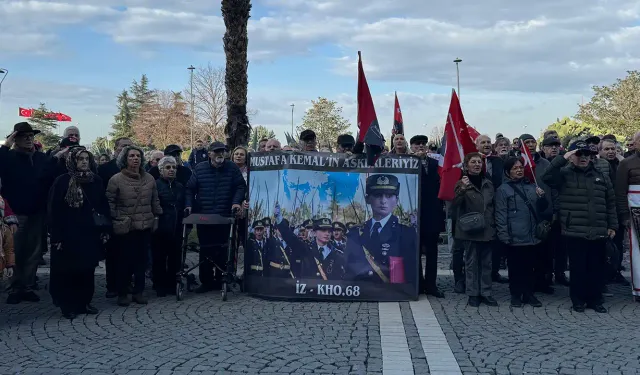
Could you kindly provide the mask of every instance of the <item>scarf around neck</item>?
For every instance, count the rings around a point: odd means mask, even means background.
[[[93,162],[93,157],[86,149],[79,147],[72,149],[66,159],[66,165],[70,179],[66,195],[65,196],[65,200],[70,207],[75,208],[82,207],[84,200],[84,193],[81,185],[92,182],[94,179],[94,175],[90,168],[88,171],[80,171],[77,167],[77,159],[79,154],[86,151],[89,155],[89,165],[91,166]]]

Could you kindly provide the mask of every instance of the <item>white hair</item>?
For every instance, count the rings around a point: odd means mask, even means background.
[[[164,168],[165,166],[171,164],[177,165],[177,163],[176,159],[172,156],[165,156],[158,162],[158,166],[159,170],[165,169]]]

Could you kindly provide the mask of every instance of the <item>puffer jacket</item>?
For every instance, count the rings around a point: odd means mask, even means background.
[[[620,162],[616,174],[616,178],[615,189],[618,213],[623,221],[628,220],[630,215],[629,212],[628,197],[629,185],[640,185],[640,153],[635,153],[635,154],[626,158]]]
[[[512,246],[526,246],[539,244],[542,241],[535,236],[535,230],[538,223],[535,218],[541,219],[541,213],[545,211],[549,203],[545,196],[539,197],[536,192],[536,186],[525,179],[517,181],[511,180],[502,184],[496,192],[495,201],[495,221],[498,239],[505,244]],[[535,215],[532,213],[524,199],[516,192],[516,188],[524,195],[531,206],[535,211]]]
[[[109,181],[106,193],[110,208],[111,216],[115,221],[123,217],[130,217],[132,222],[131,227],[132,230],[149,230],[153,228],[155,217],[162,214],[162,209],[160,205],[156,183],[152,176],[150,175],[141,168],[140,174],[135,174],[125,169],[111,178]]]
[[[234,204],[240,205],[245,197],[246,183],[239,168],[232,161],[225,160],[223,164],[219,167],[213,167],[210,162],[200,163],[196,166],[194,171],[187,185],[187,193],[185,206],[193,208],[194,212],[205,214],[216,214],[228,217],[232,214],[231,209]]]
[[[455,196],[451,205],[452,217],[456,224],[454,239],[483,242],[488,242],[493,240],[495,236],[494,207],[493,198],[494,200],[494,190],[492,182],[486,178],[483,178],[480,191],[474,184],[467,188],[460,180],[455,187]],[[484,212],[485,228],[483,232],[469,234],[461,230],[458,218],[468,213],[473,212]]]
[[[607,229],[618,230],[618,221],[616,211],[615,195],[613,190],[613,186],[607,173],[600,172],[591,162],[586,169],[577,168],[573,164],[567,165],[568,161],[563,157],[558,157],[553,160],[550,166],[543,175],[543,179],[550,187],[558,190],[559,211],[562,234],[568,237],[583,238],[589,240],[604,239],[608,237]]]
[[[160,203],[162,210],[162,214],[159,218],[159,223],[157,232],[165,236],[173,236],[180,232],[184,215],[185,193],[185,187],[180,183],[176,181],[169,181],[160,177],[156,182]]]

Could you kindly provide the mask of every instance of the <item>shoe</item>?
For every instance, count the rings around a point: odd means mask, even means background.
[[[521,300],[519,296],[513,296],[511,297],[511,301],[510,303],[511,307],[519,308],[523,305]]]
[[[138,304],[140,304],[144,305],[148,304],[148,300],[144,297],[142,293],[138,293],[140,294],[136,294],[132,295],[132,301]]]
[[[105,298],[113,298],[118,297],[118,293],[114,291],[107,291],[105,296],[107,297]]]
[[[433,296],[437,298],[445,298],[445,294],[436,287],[432,287],[434,288],[429,288],[425,289],[425,295],[429,295]]]
[[[462,279],[461,279],[457,281],[454,288],[454,292],[460,294],[464,294],[466,289],[465,281]]]
[[[582,305],[573,305],[573,307],[572,307],[575,312],[584,313],[585,311],[585,307]]]
[[[548,285],[541,285],[535,288],[536,293],[537,292],[543,293],[549,295],[554,294],[555,290],[554,288]]]
[[[214,289],[204,285],[200,285],[199,287],[195,289],[195,293],[200,294],[209,292],[213,290]]]
[[[568,286],[566,287],[570,286],[570,282],[564,274],[563,274],[555,277],[555,284],[559,285]]]
[[[493,276],[492,274],[492,281],[497,283],[504,284],[508,283],[509,282],[508,279],[498,274],[494,274]]]
[[[131,300],[128,294],[126,295],[122,295],[118,296],[117,303],[118,305],[123,307],[127,307],[130,305],[131,301]]]
[[[165,289],[160,289],[156,290],[156,293],[157,297],[162,298],[162,297],[166,297],[167,295],[167,293]]]
[[[613,280],[615,283],[626,287],[626,286],[630,286],[630,282],[619,272],[617,272],[614,277]]]
[[[87,304],[84,309],[83,313],[89,315],[95,315],[99,313],[99,311],[97,308],[90,304]]]
[[[6,301],[7,304],[17,304],[21,302],[22,301],[20,293],[15,292],[9,294]]]
[[[523,302],[526,304],[528,304],[533,307],[541,307],[543,306],[541,302],[533,295],[532,294],[524,297]]]
[[[594,310],[595,312],[600,313],[607,313],[608,311],[605,307],[600,304],[595,304],[591,305],[587,305],[587,307]]]
[[[480,303],[480,297],[474,296],[470,296],[468,300],[468,305],[472,307],[479,307]]]
[[[500,305],[498,303],[493,297],[490,296],[486,296],[488,297],[481,297],[481,302],[487,305],[488,306],[496,307]]]
[[[69,320],[72,320],[76,318],[77,317],[76,313],[72,312],[63,312],[62,315],[65,318]]]
[[[21,299],[22,301],[35,302],[39,302],[40,300],[40,298],[35,292],[31,291],[26,291],[28,292],[23,292],[21,295]]]

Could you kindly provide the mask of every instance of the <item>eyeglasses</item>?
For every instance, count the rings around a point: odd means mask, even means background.
[[[25,134],[21,134],[17,137],[19,138],[26,139],[34,139],[35,135],[31,133],[27,133]]]
[[[170,170],[176,169],[178,168],[174,165],[168,165],[164,167],[165,169]]]

